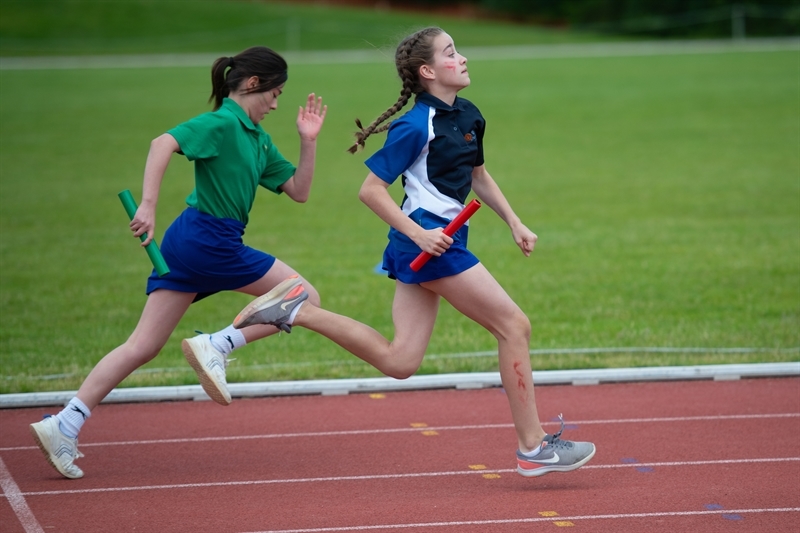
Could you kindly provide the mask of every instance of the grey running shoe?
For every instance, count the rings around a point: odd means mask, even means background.
[[[231,396],[228,390],[226,379],[226,368],[229,360],[211,343],[211,335],[202,334],[190,339],[183,339],[181,346],[186,359],[195,371],[204,390],[210,398],[220,405],[226,406],[231,403]]]
[[[74,464],[74,460],[84,456],[77,449],[78,441],[63,434],[59,427],[59,422],[56,416],[46,415],[42,421],[30,425],[31,434],[47,460],[54,468],[66,478],[75,479],[83,477],[84,473],[79,467]]]
[[[269,292],[255,299],[242,310],[233,322],[233,326],[238,329],[257,324],[268,324],[273,325],[288,333],[291,333],[291,325],[286,323],[295,307],[307,299],[308,295],[302,284],[302,280],[298,275],[293,275],[280,283]]]
[[[542,443],[540,452],[535,457],[527,457],[521,451],[517,450],[517,472],[523,476],[528,477],[540,476],[552,472],[566,472],[574,470],[586,464],[594,455],[596,451],[595,444],[588,442],[576,442],[559,439],[564,427],[563,416],[559,416],[561,423],[561,429],[554,435],[546,435]]]

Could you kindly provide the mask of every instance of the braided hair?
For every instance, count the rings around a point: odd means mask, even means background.
[[[253,76],[258,77],[259,85],[245,92],[265,92],[275,88],[286,82],[288,78],[288,69],[286,61],[277,53],[267,47],[258,46],[247,49],[233,57],[220,57],[213,64],[211,73],[212,85],[212,93],[208,101],[214,101],[214,110],[220,109],[223,99],[229,95],[231,91],[237,89],[242,81],[246,80]]]
[[[355,153],[364,147],[366,139],[373,133],[380,133],[387,130],[392,123],[382,124],[389,118],[401,110],[407,103],[412,96],[424,91],[419,78],[419,69],[424,65],[431,63],[434,55],[433,42],[438,35],[445,32],[440,27],[427,27],[407,37],[398,45],[395,56],[395,65],[402,84],[400,96],[397,101],[367,127],[363,127],[361,122],[357,117],[355,121],[359,131],[355,132],[356,143],[347,150],[351,153]]]

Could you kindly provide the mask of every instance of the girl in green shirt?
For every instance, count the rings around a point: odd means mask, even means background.
[[[160,248],[170,271],[164,278],[153,272],[147,283],[148,298],[135,330],[124,343],[110,352],[96,365],[64,410],[31,426],[31,433],[50,464],[66,478],[82,478],[83,472],[73,461],[82,455],[77,450],[77,435],[91,412],[122,380],[158,354],[191,304],[196,300],[223,290],[234,290],[255,296],[266,294],[285,278],[298,274],[289,266],[271,255],[244,245],[242,239],[258,186],[302,203],[308,199],[314,172],[317,139],[328,108],[312,93],[298,110],[296,122],[301,144],[297,167],[285,160],[259,123],[276,108],[287,78],[287,64],[281,56],[266,47],[252,47],[235,56],[216,59],[212,67],[212,95],[214,109],[172,129],[152,141],[144,172],[142,201],[130,225],[134,237],[148,235],[142,246],[149,244],[156,230],[156,209],[161,182],[173,153],[180,153],[195,163],[195,187],[186,200],[188,206],[166,231]],[[231,401],[224,386],[228,354],[236,348],[279,331],[275,326],[258,325],[241,330],[229,327],[212,335],[201,335],[183,341],[182,348],[189,363],[196,369],[203,388],[219,403],[226,405]],[[312,300],[319,304],[319,294],[306,282]]]

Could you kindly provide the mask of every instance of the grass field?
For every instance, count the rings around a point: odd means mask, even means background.
[[[106,54],[127,53],[235,52],[256,42],[267,43],[277,50],[361,49],[365,46],[392,49],[409,30],[432,24],[446,25],[449,31],[462,35],[461,46],[478,46],[611,40],[609,36],[553,30],[487,20],[477,23],[473,20],[449,16],[387,10],[341,7],[312,1],[291,3],[242,0],[99,0],[3,0],[3,16],[0,20],[0,56]]]
[[[534,369],[800,360],[800,64],[797,51],[783,52],[478,61],[469,62],[473,85],[461,94],[478,104],[487,119],[487,165],[520,215],[541,238],[534,255],[526,260],[516,249],[505,226],[486,208],[472,221],[471,247],[533,321]],[[128,187],[140,198],[142,169],[151,138],[207,109],[209,67],[204,68],[0,71],[0,393],[76,388],[95,363],[133,330],[142,307],[149,262],[130,235],[117,192]],[[293,112],[311,90],[323,96],[330,110],[318,147],[318,171],[311,200],[303,206],[261,191],[244,240],[279,257],[302,272],[320,290],[325,307],[364,321],[390,337],[393,283],[374,273],[385,242],[386,227],[355,198],[366,171],[362,160],[382,144],[379,136],[358,156],[347,155],[354,117],[370,120],[395,101],[399,88],[391,64],[290,65],[290,79],[277,111],[262,123],[288,158],[296,161],[298,146]],[[301,329],[242,348],[229,369],[229,381],[375,376],[377,372],[318,335]],[[122,384],[126,386],[196,383],[196,378],[180,355],[179,339],[226,326],[249,298],[228,292],[193,305],[161,355]],[[444,305],[421,373],[496,370],[494,338]],[[180,211],[192,184],[192,165],[176,155],[166,175],[159,204],[157,237]],[[437,19],[461,45],[483,31],[488,44],[542,43],[535,37],[517,41],[519,28]],[[68,36],[31,33],[24,39],[2,26],[2,55],[53,53],[48,42],[69,42]],[[170,51],[141,45],[148,40],[132,35],[98,37],[89,31],[90,40],[73,53]],[[399,26],[430,23],[424,16],[404,15]],[[545,33],[548,39],[569,40],[570,35]],[[240,10],[264,5],[233,2]],[[391,14],[367,12],[379,22]],[[636,348],[671,348],[675,351],[629,350]]]

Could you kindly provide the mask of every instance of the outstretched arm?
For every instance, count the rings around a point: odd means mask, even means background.
[[[322,105],[322,98],[316,98],[314,92],[308,96],[305,107],[298,108],[297,127],[301,142],[299,162],[295,175],[281,186],[282,190],[291,198],[298,202],[306,202],[309,196],[314,174],[316,151],[316,140],[321,130],[328,107]]]
[[[153,240],[155,232],[155,218],[158,199],[161,183],[172,154],[180,150],[179,143],[169,134],[165,133],[155,139],[151,143],[144,171],[142,200],[129,226],[137,238],[147,232],[147,239],[140,244],[145,247]]]
[[[486,169],[484,164],[473,169],[472,178],[473,178],[472,187],[477,196],[503,219],[511,229],[514,240],[524,254],[528,257],[533,250],[538,237],[522,223],[514,212],[501,190]]]

